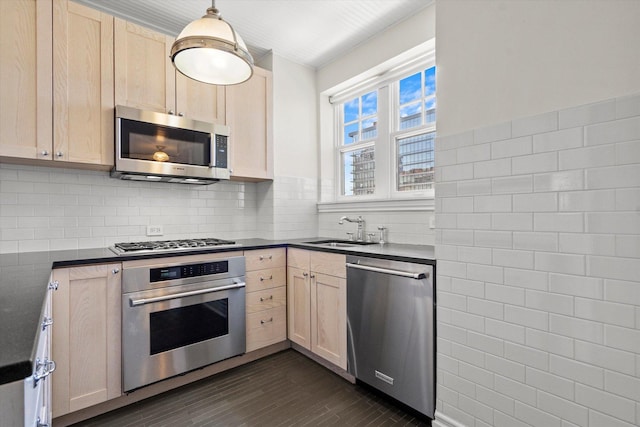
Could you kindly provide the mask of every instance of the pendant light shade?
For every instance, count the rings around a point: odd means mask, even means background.
[[[175,67],[179,72],[192,79],[210,84],[223,85],[239,84],[249,79],[253,73],[253,59],[241,37],[237,34],[230,24],[223,20],[213,1],[212,7],[208,8],[205,16],[188,24],[181,32],[171,48],[171,58]]]

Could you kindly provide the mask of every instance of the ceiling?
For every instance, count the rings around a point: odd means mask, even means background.
[[[294,62],[316,68],[321,68],[387,28],[414,15],[431,4],[434,0],[217,0],[215,4],[224,19],[232,25],[245,41],[256,62],[270,51]],[[211,0],[74,0],[89,6],[132,21],[175,37],[187,23],[202,16],[211,5]]]

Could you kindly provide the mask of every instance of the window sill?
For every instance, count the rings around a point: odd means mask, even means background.
[[[317,208],[319,213],[341,212],[347,212],[356,211],[360,212],[381,211],[433,211],[435,207],[435,203],[433,198],[424,198],[420,199],[414,199],[378,200],[354,201],[317,203]]]

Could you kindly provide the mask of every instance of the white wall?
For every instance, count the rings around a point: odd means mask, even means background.
[[[640,36],[640,3],[623,1],[554,2],[459,1],[437,2],[438,136],[436,144],[436,177],[437,337],[437,426],[514,427],[536,426],[629,427],[640,425],[640,210],[640,90],[638,51]]]
[[[639,46],[640,2],[633,0],[563,0],[509,1],[485,0],[437,1],[438,135],[447,135],[509,120],[620,96],[640,90],[640,51]]]

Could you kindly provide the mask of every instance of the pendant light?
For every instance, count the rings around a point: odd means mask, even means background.
[[[215,0],[212,0],[212,7],[207,9],[206,15],[188,24],[181,32],[171,48],[171,59],[175,67],[179,72],[192,79],[209,84],[224,85],[239,84],[249,79],[253,73],[253,59],[242,39],[228,22],[224,21],[215,5]]]

